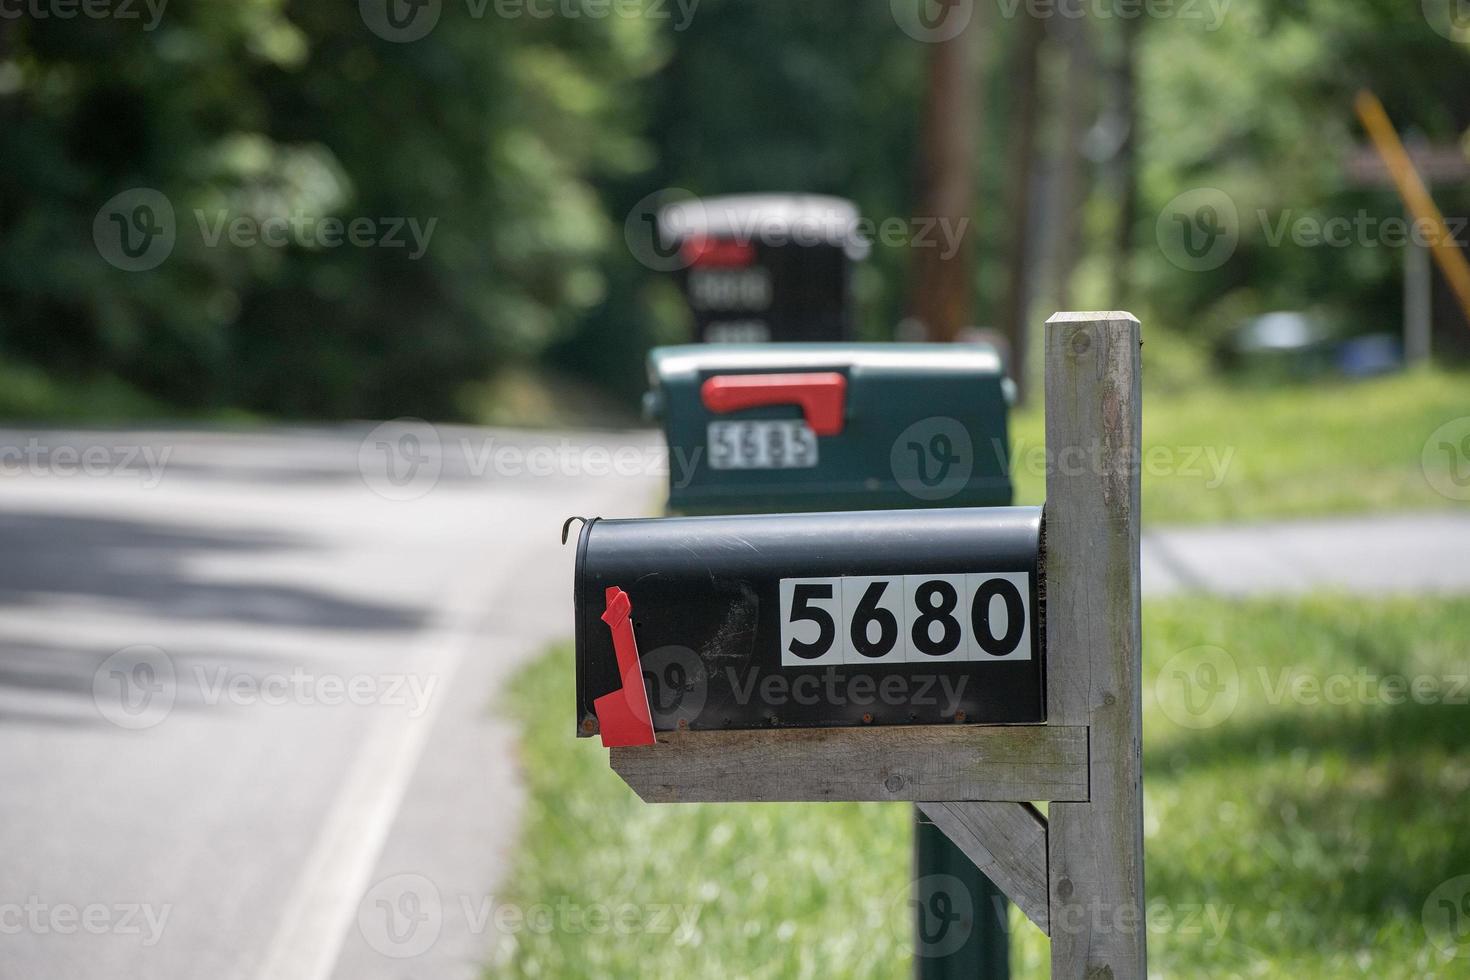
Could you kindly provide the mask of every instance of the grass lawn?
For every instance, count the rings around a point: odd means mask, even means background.
[[[1443,424],[1470,416],[1470,374],[1424,371],[1359,382],[1329,382],[1281,387],[1228,387],[1213,382],[1182,393],[1146,393],[1144,400],[1143,519],[1158,524],[1301,516],[1371,510],[1440,508],[1455,503],[1432,490],[1420,465],[1427,439]],[[1016,415],[1012,426],[1014,476],[1018,503],[1041,503],[1044,498],[1044,427],[1040,405],[1032,405]]]
[[[1470,437],[1470,373],[1427,370],[1361,382],[1332,381],[1271,387],[1228,385],[1202,375],[1194,383],[1146,392],[1144,401],[1143,518],[1148,525],[1295,517],[1380,510],[1423,510],[1464,504],[1436,492],[1424,473],[1426,444],[1441,426],[1463,420],[1450,435],[1440,431],[1427,456],[1442,485],[1447,485],[1449,459],[1437,446],[1447,438],[1464,453]],[[186,416],[111,378],[72,383],[53,379],[33,369],[0,363],[0,418],[10,423],[111,424]],[[495,382],[466,388],[462,398],[465,414],[485,424],[558,426],[639,425],[638,419],[583,384],[532,372],[508,370]],[[1042,503],[1045,482],[1044,427],[1040,404],[1032,404],[1012,417],[1012,464],[1017,504]],[[228,411],[205,416],[215,420],[250,422],[248,413]],[[1459,478],[1470,471],[1470,459],[1459,459]]]
[[[1470,599],[1371,603],[1322,597],[1298,602],[1166,601],[1145,605],[1146,834],[1151,962],[1154,975],[1189,977],[1445,977],[1470,975],[1470,878],[1470,821],[1470,689],[1459,689],[1470,668]],[[505,931],[486,976],[908,977],[909,807],[886,804],[644,806],[611,772],[596,739],[573,739],[571,654],[564,647],[522,673],[510,697],[527,730],[521,756],[531,792],[519,862],[499,901],[604,907],[611,921],[590,917],[585,927]],[[1014,912],[1013,961],[1017,977],[1046,976],[1046,940]],[[1439,928],[1463,908],[1460,937]],[[1401,693],[1396,677],[1420,687]]]

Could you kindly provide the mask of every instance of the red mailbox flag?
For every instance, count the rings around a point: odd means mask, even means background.
[[[800,406],[808,425],[817,436],[840,435],[844,426],[847,378],[838,372],[813,372],[809,373],[746,374],[714,376],[707,379],[701,387],[702,402],[712,413],[725,414],[750,408],[772,405],[792,404]]]
[[[622,687],[594,700],[594,711],[597,716],[603,745],[607,747],[650,745],[656,742],[631,619],[631,602],[625,591],[615,586],[606,588],[606,610],[601,618],[611,629]]]

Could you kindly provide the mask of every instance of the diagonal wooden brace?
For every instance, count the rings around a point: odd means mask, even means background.
[[[926,818],[937,827],[1046,934],[1050,935],[1047,853],[1048,836],[1046,819],[1029,803],[953,802],[949,803],[919,803],[919,808]]]

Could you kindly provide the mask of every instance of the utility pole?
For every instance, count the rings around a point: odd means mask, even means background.
[[[907,314],[922,325],[929,341],[953,342],[963,328],[973,325],[973,236],[970,230],[976,175],[980,96],[975,47],[982,35],[972,23],[954,37],[928,45],[927,79],[921,112],[916,215],[945,222],[958,231],[959,247],[948,257],[932,242],[911,249],[912,259]]]
[[[1014,115],[1011,131],[1011,157],[1009,163],[1007,216],[1010,224],[1008,253],[1007,288],[1001,320],[1010,348],[1009,373],[1016,386],[1018,404],[1024,403],[1028,387],[1028,345],[1027,316],[1030,297],[1033,237],[1031,233],[1031,209],[1036,140],[1039,114],[1039,67],[1040,53],[1045,36],[1045,23],[1042,18],[1026,14],[1022,7],[1014,66],[1009,74],[1015,80]]]

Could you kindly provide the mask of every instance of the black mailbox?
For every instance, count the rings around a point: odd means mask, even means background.
[[[602,732],[608,744],[633,744],[609,733],[609,713],[640,715],[654,730],[792,728],[886,725],[1037,723],[1045,721],[1040,606],[1044,573],[1040,556],[1041,508],[1006,507],[590,521],[581,529],[576,556],[575,623],[579,735]]]
[[[819,195],[766,195],[724,196],[689,200],[665,206],[658,215],[661,240],[679,249],[679,281],[695,319],[697,340],[718,343],[763,343],[773,341],[843,341],[853,336],[852,263],[867,254],[868,244],[858,233],[859,214],[851,201]]]

